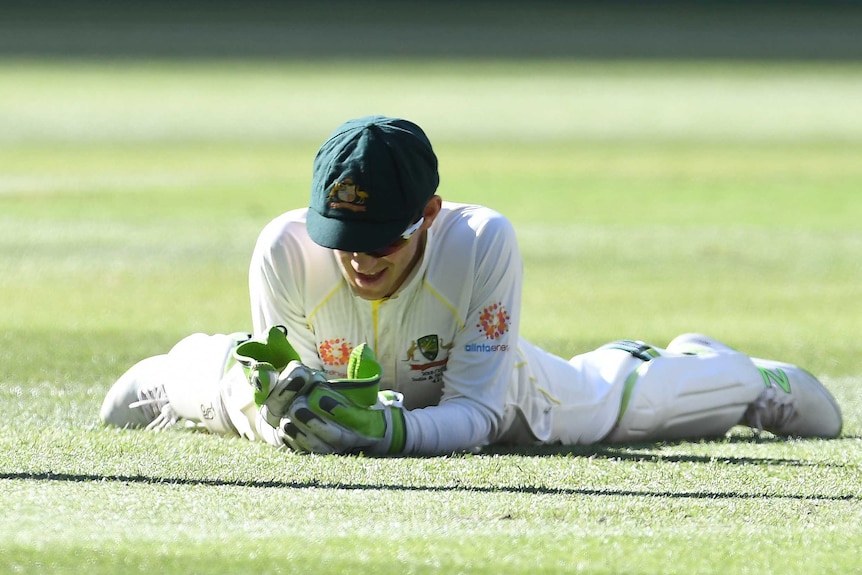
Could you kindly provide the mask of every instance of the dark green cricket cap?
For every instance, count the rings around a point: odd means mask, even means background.
[[[321,147],[314,159],[310,206],[307,216],[307,231],[315,243],[328,248],[352,252],[368,252],[382,248],[396,240],[419,216],[439,185],[438,162],[429,140],[420,127],[410,121],[379,115],[349,120],[336,129]]]

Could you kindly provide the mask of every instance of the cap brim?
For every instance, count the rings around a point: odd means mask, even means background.
[[[324,247],[347,252],[371,252],[382,248],[388,245],[398,238],[411,223],[409,219],[404,221],[383,222],[356,220],[345,220],[325,217],[314,210],[309,208],[306,218],[306,224],[309,235],[314,242]]]

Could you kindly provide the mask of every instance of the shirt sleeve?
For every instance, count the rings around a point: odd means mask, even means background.
[[[456,332],[454,343],[443,377],[443,395],[439,404],[405,413],[407,425],[407,452],[418,454],[440,454],[469,449],[489,443],[501,424],[516,359],[523,270],[514,230],[506,218],[493,212],[493,216],[471,223],[476,240],[468,261],[473,264],[465,270],[452,264],[450,273],[459,273],[467,294],[466,313],[462,327]],[[459,249],[463,250],[464,242],[459,240]],[[434,249],[445,249],[444,245],[437,245]]]
[[[320,369],[322,365],[317,350],[315,337],[309,326],[301,290],[307,268],[311,264],[307,250],[303,249],[301,236],[293,231],[303,224],[292,219],[290,212],[266,225],[259,237],[252,255],[249,272],[249,289],[254,335],[264,334],[273,325],[284,325],[287,329],[288,339],[305,364],[314,369]]]

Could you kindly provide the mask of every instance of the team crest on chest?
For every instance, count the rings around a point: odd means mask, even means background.
[[[419,338],[416,342],[418,349],[425,358],[430,361],[435,360],[439,352],[439,339],[437,335],[427,335]]]
[[[453,347],[452,343],[446,344],[442,342],[437,334],[429,334],[412,341],[407,351],[406,360],[409,364],[412,371],[424,371],[433,368],[443,368],[446,364],[448,360],[448,352],[444,358],[438,358],[442,349],[447,352]]]

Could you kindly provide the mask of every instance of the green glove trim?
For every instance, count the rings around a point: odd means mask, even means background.
[[[354,437],[366,438],[371,441],[368,445],[371,453],[399,454],[403,452],[406,441],[406,428],[403,409],[399,407],[388,406],[372,408],[354,404],[341,390],[329,385],[319,385],[313,389],[306,399],[307,408],[300,408],[295,414],[299,421],[306,423],[313,418],[322,418],[321,421],[331,421],[352,433]],[[375,451],[372,446],[379,443],[379,451]],[[345,447],[333,442],[334,447]],[[327,441],[326,436],[320,436],[322,440]],[[339,439],[344,436],[338,434]]]
[[[287,330],[282,326],[272,326],[267,334],[266,341],[256,340],[248,340],[238,345],[233,352],[234,358],[242,365],[246,377],[254,388],[254,396],[255,404],[259,407],[264,403],[269,395],[271,387],[277,380],[280,372],[292,361],[301,361],[300,357],[289,342],[286,335]]]
[[[352,349],[349,359],[348,366],[348,374],[347,378],[353,380],[366,380],[374,378],[379,379],[382,373],[382,368],[376,360],[376,357],[373,351],[365,342]]]
[[[392,440],[388,452],[391,455],[401,454],[405,448],[406,440],[406,427],[403,409],[395,407],[389,407],[391,415],[392,431]]]
[[[249,340],[238,345],[234,351],[235,358],[244,365],[254,363],[266,363],[271,365],[276,371],[280,371],[292,361],[301,361],[300,357],[289,342],[286,335],[286,330],[281,326],[273,326],[269,331],[265,342],[258,340]]]
[[[330,384],[339,392],[356,405],[367,408],[376,405],[380,378],[382,374],[382,370],[372,350],[365,342],[352,349],[349,359],[347,378],[330,380]]]
[[[380,410],[373,410],[367,405],[354,403],[352,399],[341,386],[336,387],[318,386],[308,395],[308,403],[312,410],[338,423],[367,437],[380,438],[384,437],[386,428],[385,421]]]

